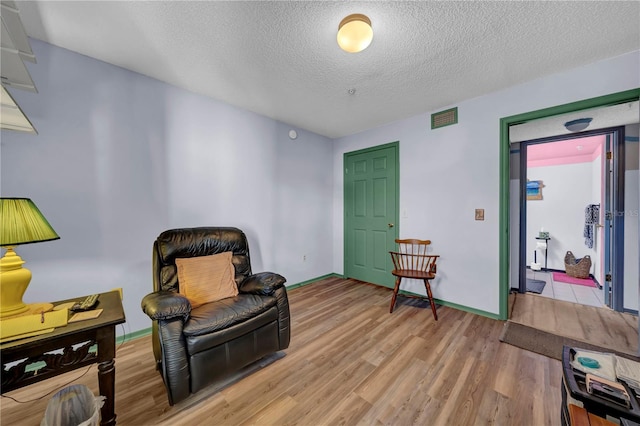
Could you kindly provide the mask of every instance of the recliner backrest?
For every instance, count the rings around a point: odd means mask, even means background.
[[[229,251],[233,252],[232,262],[235,268],[235,278],[237,286],[248,276],[251,275],[251,268],[248,242],[246,236],[240,229],[229,227],[198,227],[196,228],[185,228],[168,230],[161,233],[154,243],[153,256],[153,269],[154,291],[165,290],[178,292],[179,286],[175,259],[211,255]]]

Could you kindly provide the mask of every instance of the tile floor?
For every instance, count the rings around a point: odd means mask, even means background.
[[[604,295],[603,290],[596,287],[589,287],[561,282],[554,282],[551,273],[542,271],[532,271],[527,268],[527,278],[540,280],[544,280],[546,284],[543,291],[540,295],[554,299],[572,302],[590,306],[600,307],[604,306]]]

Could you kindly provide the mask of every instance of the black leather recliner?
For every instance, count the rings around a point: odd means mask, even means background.
[[[237,228],[202,227],[169,230],[160,234],[153,245],[153,279],[154,291],[142,299],[142,310],[153,320],[152,327],[153,350],[157,368],[161,372],[168,394],[169,404],[173,405],[214,382],[270,354],[288,348],[290,339],[290,327],[289,308],[284,276],[269,272],[252,274],[247,240],[245,234]],[[175,259],[216,254],[228,251],[233,251],[232,261],[235,268],[235,279],[239,292],[237,296],[208,303],[193,309],[187,298],[178,293],[179,283]]]

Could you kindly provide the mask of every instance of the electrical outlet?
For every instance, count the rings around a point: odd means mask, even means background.
[[[303,262],[307,262],[306,261],[307,256],[305,255],[303,255]]]
[[[478,221],[484,221],[484,209],[475,209],[475,220]]]

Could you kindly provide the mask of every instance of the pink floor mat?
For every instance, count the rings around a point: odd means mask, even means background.
[[[595,282],[590,278],[583,279],[581,278],[577,278],[570,276],[563,272],[553,272],[553,282],[561,282],[592,287],[596,287]]]

